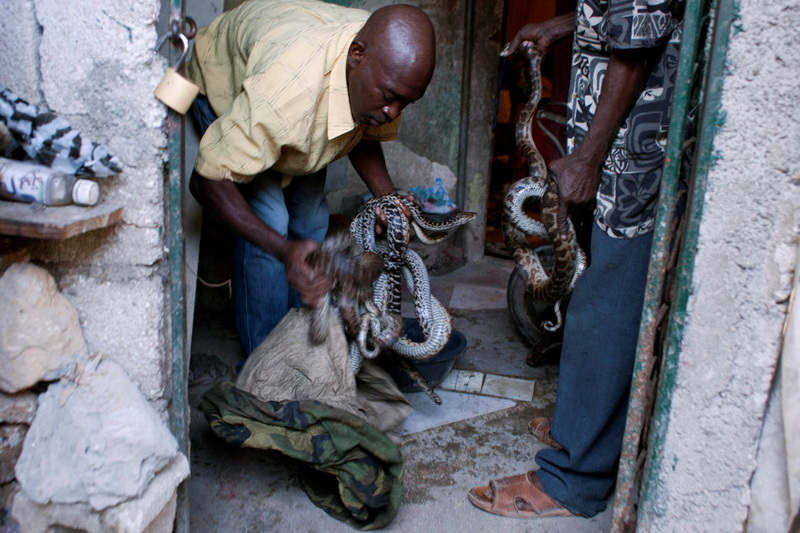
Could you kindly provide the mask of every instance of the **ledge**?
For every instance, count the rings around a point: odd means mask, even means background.
[[[84,207],[72,205],[58,207],[0,200],[0,235],[24,237],[40,239],[63,240],[86,232],[111,226],[121,220],[123,207],[114,205],[98,205],[90,207]]]

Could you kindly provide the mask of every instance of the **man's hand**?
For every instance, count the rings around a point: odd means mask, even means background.
[[[545,55],[555,42],[572,34],[574,28],[575,16],[574,12],[572,12],[549,19],[540,23],[535,23],[527,24],[520,29],[515,36],[503,49],[500,54],[503,57],[513,54],[518,48],[522,41],[530,41]]]
[[[566,240],[568,236],[568,218],[572,206],[588,203],[595,199],[599,185],[602,160],[600,164],[580,155],[580,149],[571,155],[554,161],[549,166],[550,173],[558,183],[559,199],[559,206],[557,218],[561,240]]]
[[[298,291],[303,302],[310,307],[320,307],[327,292],[332,289],[332,285],[327,276],[311,268],[306,262],[306,258],[311,252],[320,246],[317,242],[310,240],[293,241],[287,240],[281,249],[278,257],[285,266],[287,280],[290,286]]]
[[[380,207],[375,208],[376,219],[375,232],[377,236],[383,233],[388,225],[388,220],[386,215]],[[407,219],[411,219],[411,211],[407,204],[400,200],[392,197],[392,202],[398,207]],[[413,195],[409,194],[401,197],[409,203],[416,203],[416,199]]]
[[[579,147],[569,156],[555,161],[549,166],[558,183],[560,199],[558,219],[560,236],[565,239],[567,231],[567,217],[572,206],[591,201],[595,198],[598,189],[602,167],[619,129],[640,95],[653,63],[653,59],[658,53],[657,49],[645,50],[612,50],[603,81],[600,95],[591,125]]]
[[[191,177],[190,190],[204,208],[208,210],[229,229],[274,256],[284,264],[289,285],[298,291],[304,303],[312,307],[319,307],[323,302],[323,297],[331,288],[331,284],[326,276],[313,270],[305,261],[308,254],[320,245],[314,241],[288,241],[257,217],[248,204],[235,184],[228,180],[210,180],[199,175],[195,169]]]

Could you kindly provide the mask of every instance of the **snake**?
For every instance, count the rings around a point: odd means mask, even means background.
[[[350,232],[354,240],[363,250],[377,254],[383,261],[383,269],[373,284],[373,295],[372,302],[381,315],[400,316],[403,281],[412,297],[415,313],[424,335],[424,340],[417,342],[401,334],[388,345],[396,354],[410,360],[424,360],[432,358],[442,350],[449,340],[452,332],[452,320],[446,309],[430,292],[430,281],[427,269],[421,257],[409,247],[412,233],[423,243],[432,244],[444,240],[449,230],[460,226],[475,218],[478,214],[471,212],[457,211],[441,221],[434,221],[424,215],[416,202],[404,195],[397,193],[373,197],[364,204],[350,225]],[[421,376],[413,370],[413,365],[403,363],[403,368],[437,403],[441,402]],[[387,218],[383,238],[379,239],[375,232],[379,210]],[[351,349],[351,361],[355,370],[360,364],[360,357],[373,357],[372,353]]]
[[[323,273],[332,281],[332,288],[323,300],[322,306],[312,309],[309,334],[312,343],[318,345],[326,340],[330,328],[327,322],[328,310],[333,305],[341,321],[346,335],[354,340],[359,352],[369,357],[374,353],[397,338],[403,325],[398,317],[382,313],[372,302],[372,284],[383,269],[383,261],[379,255],[361,249],[347,231],[339,231],[327,236],[318,248],[311,252],[306,260],[307,264],[316,271]]]
[[[529,41],[522,41],[520,48],[530,64],[531,76],[531,95],[521,110],[516,124],[515,135],[518,149],[528,162],[529,175],[512,183],[505,196],[502,219],[502,227],[505,243],[525,281],[525,294],[536,301],[543,301],[554,306],[555,320],[542,320],[541,325],[546,331],[557,331],[562,325],[561,301],[573,290],[578,279],[586,269],[587,260],[584,251],[577,245],[575,230],[571,220],[567,221],[568,229],[566,239],[561,238],[558,223],[559,194],[557,180],[549,172],[544,159],[533,141],[531,129],[542,94],[541,72],[542,52]],[[529,241],[528,236],[543,238],[552,243],[555,260],[550,273],[543,267],[541,259]],[[538,203],[540,221],[528,215],[527,208],[533,201]]]

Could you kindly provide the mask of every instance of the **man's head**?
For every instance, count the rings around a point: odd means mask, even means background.
[[[377,10],[369,18],[350,46],[347,63],[347,78],[350,106],[356,123],[377,126],[395,119],[406,106],[422,97],[432,77],[435,64],[435,36],[431,21],[424,12],[410,5],[392,5]]]

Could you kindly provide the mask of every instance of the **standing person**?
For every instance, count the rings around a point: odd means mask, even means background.
[[[535,436],[552,447],[540,451],[534,458],[540,469],[491,481],[489,486],[472,489],[468,496],[474,505],[493,514],[519,517],[592,516],[603,510],[614,485],[621,449],[656,212],[679,49],[682,2],[675,0],[578,0],[576,12],[522,28],[503,52],[512,54],[524,39],[547,51],[554,42],[574,32],[574,47],[567,130],[569,155],[549,165],[560,191],[559,225],[564,236],[570,207],[596,200],[595,223],[592,228],[590,265],[578,282],[567,309],[554,417],[549,419],[533,419],[529,425]]]
[[[248,0],[198,31],[193,57],[187,67],[187,76],[201,88],[192,112],[203,134],[189,187],[204,209],[210,212],[235,234],[233,272],[237,332],[247,355],[257,346],[290,309],[304,303],[317,307],[331,285],[327,277],[311,269],[305,260],[327,233],[329,212],[324,194],[325,166],[346,154],[369,190],[377,196],[395,192],[379,142],[396,139],[402,109],[422,97],[432,77],[435,61],[435,36],[431,21],[420,9],[407,5],[391,5],[371,13],[313,0]]]

